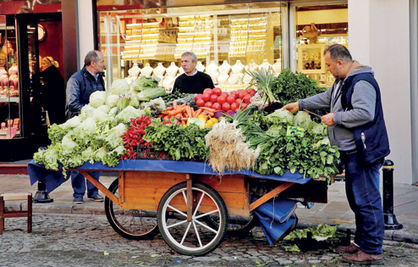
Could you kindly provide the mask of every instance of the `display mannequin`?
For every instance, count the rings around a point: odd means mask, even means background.
[[[264,59],[262,63],[261,65],[260,63],[259,69],[262,70],[260,69],[265,69],[266,71],[270,69],[271,69],[271,65],[268,61],[267,59]]]
[[[149,63],[146,63],[144,67],[141,72],[141,76],[145,76],[147,77],[151,76],[152,72],[153,72],[153,68],[151,67]]]
[[[199,62],[198,60],[196,67],[197,70],[201,72],[204,72],[205,68],[205,67],[200,60]]]
[[[219,74],[218,69],[218,67],[215,61],[212,60],[207,66],[206,69],[206,73],[211,76],[212,79],[214,83],[216,83],[218,79]]]
[[[245,67],[246,69],[247,70],[252,72],[257,71],[258,67],[259,66],[255,63],[254,59],[251,59],[250,63]]]
[[[166,70],[167,77],[168,76],[174,78],[175,78],[177,73],[179,69],[174,62],[171,62],[169,67]]]
[[[227,80],[228,80],[229,76],[226,72],[220,72],[219,76],[217,78],[219,84],[226,84]]]
[[[233,74],[237,74],[242,73],[244,69],[244,65],[242,64],[240,60],[237,60],[236,62],[231,68]]]
[[[129,78],[133,79],[131,80],[136,80],[137,76],[138,78],[139,73],[141,73],[141,69],[138,66],[135,60],[134,63],[132,67],[128,70]]]
[[[229,73],[231,69],[231,67],[227,60],[224,60],[221,66],[219,66],[219,71],[220,75],[225,74],[229,74]]]
[[[166,68],[161,64],[163,63],[158,63],[156,68],[154,68],[153,73],[156,76],[162,80],[164,76],[165,71],[166,73]]]
[[[280,59],[276,59],[276,61],[272,66],[273,71],[275,75],[279,75],[281,71],[281,61]]]

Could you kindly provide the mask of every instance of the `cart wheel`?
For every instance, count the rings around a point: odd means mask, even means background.
[[[167,191],[162,198],[159,204],[158,211],[158,223],[159,229],[165,241],[172,249],[181,254],[194,256],[203,255],[215,249],[221,241],[226,231],[227,215],[225,204],[221,197],[215,190],[208,186],[197,182],[192,184],[193,204],[193,214],[191,222],[187,222],[187,213],[186,209],[187,197],[187,192],[186,181],[174,186]],[[213,227],[209,226],[206,222],[204,218],[212,214],[217,214],[220,223]]]
[[[236,218],[230,216],[229,219],[227,227],[227,235],[232,236],[238,236],[247,235],[256,225],[257,227],[258,222],[256,218],[252,212],[251,212],[249,217],[247,218],[238,217]],[[206,221],[209,226],[213,227],[217,227],[219,221],[219,217],[215,215],[211,215],[206,217]]]
[[[156,211],[134,210],[119,210],[117,205],[112,202],[107,196],[105,199],[105,208],[106,216],[110,224],[114,230],[122,236],[129,239],[137,240],[150,239],[155,236],[158,232],[158,227],[156,215]],[[113,193],[118,198],[118,178],[109,186],[109,191]]]

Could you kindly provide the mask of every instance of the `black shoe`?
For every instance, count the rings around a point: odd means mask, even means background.
[[[84,202],[82,197],[74,197],[73,202],[75,204],[83,204]]]
[[[88,198],[92,201],[99,202],[103,202],[104,200],[104,198],[103,197],[99,195],[94,195],[96,196],[92,196]]]

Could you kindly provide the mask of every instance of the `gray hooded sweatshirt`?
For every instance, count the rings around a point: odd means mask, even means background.
[[[332,86],[327,91],[305,99],[299,100],[299,109],[302,110],[306,109],[309,110],[320,108],[330,108],[330,112],[335,114],[334,119],[335,125],[328,127],[328,136],[331,144],[339,147],[340,151],[350,151],[356,149],[353,133],[350,129],[351,128],[363,125],[373,120],[375,114],[376,92],[373,86],[369,83],[363,80],[361,80],[355,84],[351,102],[353,109],[349,110],[343,110],[341,103],[341,86],[348,77],[363,73],[369,73],[374,74],[370,66],[362,66],[356,62],[358,66],[355,71],[351,72],[347,77],[342,80],[336,80]]]

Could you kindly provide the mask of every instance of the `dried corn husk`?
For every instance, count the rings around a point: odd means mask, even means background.
[[[205,136],[206,145],[209,149],[209,158],[208,160],[210,165],[213,170],[222,174],[227,169],[232,170],[251,169],[254,167],[259,153],[259,149],[255,150],[249,148],[249,147],[244,141],[244,137],[240,130],[236,128],[236,123],[229,123],[225,121],[221,121],[213,126],[212,130]]]

